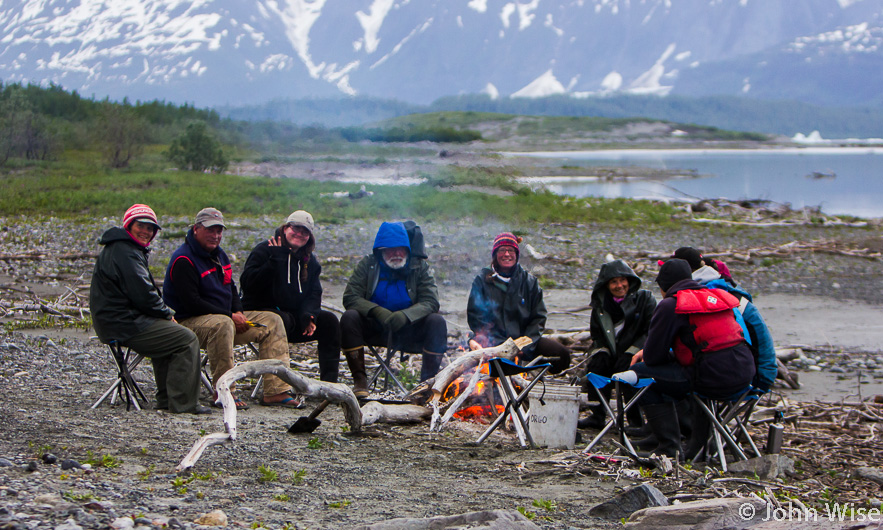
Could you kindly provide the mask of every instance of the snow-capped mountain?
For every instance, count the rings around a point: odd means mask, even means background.
[[[258,103],[275,98],[356,94],[424,103],[446,95],[483,92],[493,96],[538,97],[560,93],[580,97],[611,93],[710,95],[721,94],[843,105],[878,103],[883,71],[883,0],[341,0],[0,0],[0,80],[7,82],[55,83],[86,96],[190,102],[200,106]]]

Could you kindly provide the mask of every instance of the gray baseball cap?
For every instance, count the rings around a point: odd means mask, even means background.
[[[227,227],[224,223],[223,214],[215,208],[209,207],[201,210],[196,217],[195,224],[201,224],[206,228],[219,225],[225,228]]]

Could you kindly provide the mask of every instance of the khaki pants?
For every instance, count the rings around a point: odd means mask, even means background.
[[[259,359],[277,359],[289,363],[289,348],[283,322],[277,314],[263,311],[244,311],[244,315],[251,322],[262,324],[267,327],[252,327],[242,333],[237,333],[232,319],[225,315],[215,314],[196,316],[180,321],[181,325],[193,331],[199,339],[200,347],[206,350],[210,365],[213,384],[216,385],[219,378],[234,366],[234,358],[233,351],[234,345],[241,345],[250,342],[258,342]],[[276,376],[272,375],[265,375],[263,381],[263,396],[271,396],[289,391],[291,387]]]

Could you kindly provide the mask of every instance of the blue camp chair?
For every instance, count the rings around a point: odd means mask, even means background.
[[[607,413],[607,417],[610,418],[602,429],[582,452],[587,453],[593,448],[610,429],[616,426],[619,436],[619,442],[631,456],[637,457],[636,451],[625,432],[624,421],[626,412],[636,404],[640,398],[655,381],[651,378],[641,378],[634,385],[621,380],[610,378],[589,372],[586,377],[594,389],[602,405]],[[612,410],[607,400],[599,390],[612,383],[615,385],[616,395],[616,411]],[[638,390],[632,398],[625,404],[621,390],[621,385],[628,385]]]

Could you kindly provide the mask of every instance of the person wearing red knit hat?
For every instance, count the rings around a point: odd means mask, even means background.
[[[90,306],[94,327],[99,338],[104,343],[117,342],[152,360],[156,384],[156,408],[178,413],[207,414],[211,409],[198,403],[199,383],[199,343],[195,334],[175,321],[172,310],[166,305],[148,267],[149,245],[161,228],[155,213],[148,205],[135,204],[124,213],[121,227],[110,228],[103,234],[99,242],[103,247],[96,262],[91,281]]]
[[[492,247],[492,265],[482,270],[473,282],[467,305],[467,320],[473,335],[469,343],[472,349],[495,346],[510,338],[529,337],[533,343],[523,348],[521,356],[523,361],[530,361],[541,355],[551,360],[551,373],[558,373],[570,367],[571,351],[557,341],[542,337],[547,315],[543,294],[537,279],[519,264],[521,238],[509,232],[503,232],[495,238]]]

